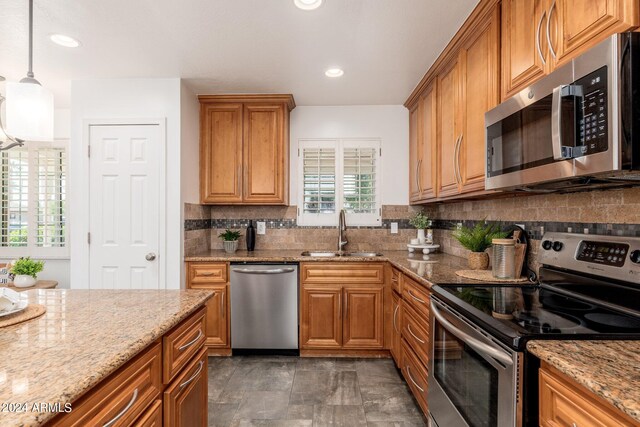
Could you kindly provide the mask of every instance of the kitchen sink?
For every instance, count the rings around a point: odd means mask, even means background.
[[[375,257],[379,257],[383,255],[381,253],[373,252],[347,252],[339,253],[341,252],[321,251],[305,251],[301,253],[301,256],[318,257]]]

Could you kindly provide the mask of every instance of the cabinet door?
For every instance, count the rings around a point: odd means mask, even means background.
[[[409,111],[409,196],[410,202],[416,202],[420,200],[421,190],[419,180],[419,170],[421,162],[422,162],[421,155],[419,123],[420,113],[420,102],[417,102]]]
[[[437,100],[436,83],[435,81],[426,87],[419,100],[419,109],[421,130],[419,146],[421,162],[419,166],[420,199],[427,200],[435,198],[437,194],[436,190],[437,164]]]
[[[244,111],[244,193],[243,202],[261,204],[288,204],[288,181],[288,137],[285,139],[285,105],[245,104]]]
[[[560,65],[583,52],[612,34],[626,31],[639,25],[639,13],[640,6],[638,0],[556,0],[555,8],[552,12],[552,26],[557,26],[557,42],[553,46],[557,49],[558,64]],[[553,15],[557,13],[557,21]]]
[[[237,203],[242,202],[242,189],[243,113],[242,104],[201,104],[200,186],[201,198],[202,203],[220,204]]]
[[[401,299],[396,292],[392,292],[392,332],[392,339],[390,347],[390,351],[393,359],[397,367],[401,367],[401,359],[402,355],[401,344],[401,336],[402,314]]]
[[[438,141],[439,162],[438,167],[439,176],[438,183],[439,190],[437,196],[442,197],[457,195],[459,191],[458,158],[458,144],[460,139],[458,110],[459,82],[459,63],[457,57],[453,59],[438,77]]]
[[[483,22],[483,26],[475,28],[468,39],[463,44],[460,50],[460,91],[462,123],[462,131],[457,152],[457,160],[460,180],[462,184],[460,192],[465,193],[485,190],[485,165],[486,159],[485,136],[485,112],[496,106],[499,101],[499,7],[495,6],[491,14]]]
[[[228,285],[207,286],[206,289],[214,291],[214,295],[210,298],[206,304],[206,340],[205,345],[212,348],[229,348],[230,345],[229,340],[229,298]]]
[[[340,348],[342,344],[342,329],[341,302],[342,287],[326,287],[322,286],[314,287],[303,286],[302,290],[300,314],[301,321],[300,330],[300,345],[302,349],[325,348]]]
[[[208,384],[207,354],[206,349],[203,349],[172,383],[167,388],[164,393],[164,425],[176,427],[203,427],[207,426],[208,420],[208,395]]]
[[[344,302],[343,348],[374,349],[379,348],[383,348],[384,341],[383,326],[383,287],[344,287]]]
[[[544,75],[547,61],[548,47],[546,40],[546,31],[547,15],[546,0],[502,0],[502,99],[504,100],[512,96]]]

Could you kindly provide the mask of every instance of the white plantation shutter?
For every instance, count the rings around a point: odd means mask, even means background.
[[[2,183],[0,199],[1,212],[0,247],[27,247],[28,211],[29,198],[28,192],[29,170],[29,154],[27,149],[14,149],[1,152],[1,177]]]
[[[66,153],[64,149],[56,148],[45,148],[37,151],[37,191],[36,224],[36,247],[64,247],[66,243],[65,230],[66,174]]]
[[[59,257],[67,255],[66,240],[66,189],[67,161],[66,148],[44,143],[27,142],[24,147],[0,152],[1,173],[0,204],[0,256],[7,257],[25,256],[40,257]]]
[[[380,140],[299,140],[299,204],[298,225],[337,225],[337,213],[344,208],[347,214],[347,224],[356,226],[381,224],[380,208],[381,204],[379,193]]]

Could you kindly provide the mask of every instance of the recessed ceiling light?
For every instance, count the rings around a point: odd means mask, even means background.
[[[341,77],[344,73],[344,71],[342,69],[338,68],[331,68],[325,71],[325,75],[328,77],[336,78],[337,77]]]
[[[312,10],[316,9],[322,4],[322,0],[294,0],[294,4],[299,8],[303,10]]]
[[[48,37],[50,37],[51,41],[61,46],[73,48],[81,46],[79,41],[72,37],[61,34],[52,34]]]

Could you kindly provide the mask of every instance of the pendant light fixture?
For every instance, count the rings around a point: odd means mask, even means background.
[[[35,79],[33,71],[33,0],[29,0],[29,60],[27,76],[18,82],[6,82],[6,116],[7,128],[6,133],[13,135],[15,140],[38,141],[53,141],[53,94],[48,90],[42,87],[40,83]]]

